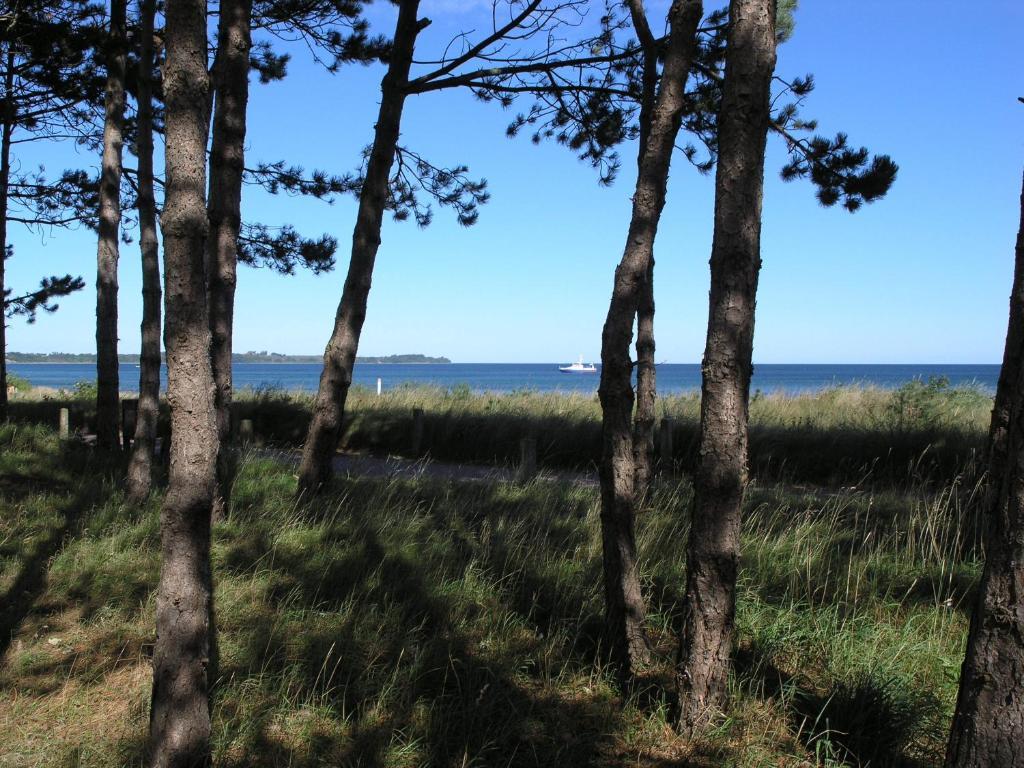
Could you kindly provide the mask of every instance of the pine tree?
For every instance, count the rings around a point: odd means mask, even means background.
[[[108,34],[105,44],[106,63],[105,114],[102,138],[102,161],[99,191],[96,325],[97,371],[96,432],[98,446],[109,450],[120,446],[119,428],[119,367],[117,354],[118,270],[121,211],[122,152],[125,103],[125,84],[127,49],[127,0],[111,0]]]
[[[947,768],[988,768],[1024,764],[1024,554],[1024,364],[1024,184],[1022,180],[1020,224],[1016,242],[1014,273],[1005,348],[990,426],[988,456],[989,466],[988,477],[989,489],[984,498],[984,540],[985,564],[973,612],[945,763]]]
[[[210,229],[207,245],[207,284],[211,338],[210,354],[215,385],[215,400],[220,450],[218,460],[218,491],[215,514],[220,517],[229,501],[230,477],[229,455],[226,445],[230,430],[230,408],[232,389],[231,357],[238,242],[241,225],[241,204],[251,42],[252,0],[222,0],[219,13],[217,51],[210,82],[215,92],[207,213]]]
[[[817,136],[808,141],[796,138],[790,129],[812,129],[815,124],[799,119],[795,105],[787,105],[772,114],[772,89],[778,37],[776,0],[732,0],[729,9],[724,78],[713,70],[705,72],[708,82],[721,84],[719,108],[713,119],[697,118],[714,136],[707,141],[717,154],[716,192],[707,337],[703,362],[699,454],[689,538],[681,636],[676,671],[677,702],[676,727],[692,736],[713,720],[723,708],[734,636],[736,580],[739,563],[741,509],[747,482],[748,415],[757,283],[761,265],[760,236],[765,146],[769,129],[784,136],[792,157],[781,173],[785,180],[808,176],[817,188],[818,201],[827,206],[840,202],[850,212],[887,194],[898,168],[886,155],[871,158],[866,149],[852,150],[842,133],[832,140]],[[807,78],[784,83],[785,89],[801,96],[809,91],[813,82]],[[780,28],[788,35],[791,23]]]
[[[507,130],[511,137],[530,127],[534,143],[551,138],[577,152],[580,158],[600,170],[600,182],[611,184],[620,166],[617,147],[624,140],[640,138],[639,159],[641,163],[649,133],[651,93],[664,74],[656,68],[665,56],[666,38],[654,38],[640,2],[628,2],[629,22],[609,11],[602,19],[602,33],[595,41],[595,48],[616,52],[615,66],[597,69],[586,64],[571,76],[539,77],[532,73],[517,76],[515,83],[485,78],[473,84],[482,97],[510,100],[509,94],[529,93],[537,98],[527,113],[518,114]],[[653,316],[653,242],[645,255],[646,273],[635,272],[636,286],[627,301],[613,299],[607,317],[626,333],[602,348],[602,379],[614,382],[623,399],[612,399],[610,409],[603,407],[603,430],[617,435],[620,451],[603,455],[602,475],[603,530],[617,520],[620,531],[631,531],[636,508],[643,503],[650,483],[655,392]],[[783,179],[809,177],[817,187],[819,200],[829,206],[841,200],[850,211],[885,194],[895,175],[896,166],[885,156],[871,158],[866,150],[849,148],[846,136],[803,138],[800,133],[816,129],[816,123],[800,119],[795,103],[776,108],[769,127],[785,139],[792,158],[783,169]],[[681,147],[683,156],[703,174],[714,168],[718,146],[718,123],[723,91],[721,68],[726,51],[727,11],[715,10],[701,23],[680,117],[681,127],[692,139]],[[606,596],[606,627],[611,648],[629,648],[630,642],[620,618],[627,593],[625,586]],[[636,584],[636,563],[631,557],[605,560],[605,584]],[[787,0],[778,6],[778,34],[781,41],[792,31],[795,0]],[[783,91],[803,100],[814,87],[810,76],[783,83]],[[628,411],[634,404],[631,456],[627,448]],[[634,319],[637,331],[635,364],[628,356]],[[640,43],[618,41],[619,34],[632,27]],[[633,367],[637,370],[636,397],[633,401],[629,376]],[[622,362],[606,372],[609,358]],[[617,533],[605,530],[604,537],[616,541]],[[618,292],[623,277],[616,271],[615,285]],[[704,145],[706,154],[702,157],[693,142]],[[622,672],[631,672],[628,655]],[[633,614],[642,617],[642,602]]]
[[[43,171],[16,171],[15,149],[26,144],[79,138],[81,125],[89,123],[89,106],[100,101],[101,86],[88,57],[95,43],[93,6],[71,0],[55,4],[35,0],[0,10],[0,295],[3,304],[0,319],[0,421],[7,419],[6,319],[20,314],[33,321],[39,311],[54,311],[58,306],[53,300],[83,288],[83,280],[69,275],[44,278],[37,289],[17,294],[5,284],[5,262],[14,256],[10,225],[16,223],[28,228],[66,227],[94,223],[96,214],[96,182],[83,171],[66,171],[54,180]]]
[[[669,11],[669,38],[666,45],[664,69],[648,122],[645,117],[642,133],[644,137],[624,254],[616,270],[612,297],[602,335],[602,362],[599,395],[602,407],[601,509],[607,634],[622,675],[628,676],[646,663],[648,652],[645,628],[645,607],[639,584],[634,528],[635,483],[634,442],[632,423],[634,398],[630,352],[633,325],[642,297],[647,297],[653,268],[653,247],[661,212],[665,203],[669,168],[685,104],[685,86],[696,48],[697,28],[703,14],[700,0],[675,0]]]
[[[161,565],[156,597],[156,642],[154,648],[149,753],[153,768],[210,765],[210,667],[213,642],[212,581],[210,558],[210,525],[215,494],[218,445],[204,261],[208,225],[205,198],[209,82],[206,57],[206,0],[168,0],[166,7],[166,56],[163,85],[166,114],[166,186],[162,225],[165,265],[165,341],[172,428],[169,481],[161,512]]]
[[[387,72],[381,84],[381,101],[373,143],[360,193],[349,272],[336,316],[334,330],[324,356],[324,365],[299,474],[299,491],[315,492],[330,473],[330,463],[338,440],[344,408],[364,319],[374,261],[379,247],[382,218],[390,190],[389,181],[397,147],[407,84],[416,38],[423,26],[417,16],[419,0],[401,0]]]
[[[430,20],[415,20],[415,3],[399,2],[399,19],[388,59],[389,69],[382,82],[382,102],[374,140],[362,172],[353,181],[353,188],[359,192],[359,204],[349,268],[332,334],[324,354],[324,366],[299,471],[299,494],[316,493],[330,477],[332,458],[338,441],[359,338],[362,329],[374,263],[380,243],[380,229],[384,211],[391,210],[397,219],[413,218],[423,227],[431,221],[432,209],[420,199],[421,191],[441,205],[453,208],[460,223],[468,226],[477,220],[479,206],[488,199],[485,182],[472,180],[464,166],[449,168],[436,166],[409,148],[397,144],[402,108],[406,96],[453,88],[466,88],[487,101],[497,96],[502,104],[509,103],[504,84],[522,76],[554,73],[592,63],[610,65],[624,57],[621,52],[593,53],[594,39],[588,36],[552,49],[548,42],[573,30],[586,0],[561,0],[551,5],[534,0],[521,4],[508,2],[508,22],[500,23],[496,12],[493,30],[474,43],[466,34],[458,37],[461,53],[453,56],[425,56],[436,68],[421,75],[411,76],[413,51],[418,33]],[[527,41],[536,42],[536,52],[527,49]],[[506,44],[512,39],[518,41],[515,49]]]
[[[647,271],[637,296],[636,382],[636,405],[633,423],[633,448],[634,476],[633,485],[634,507],[640,507],[649,496],[653,476],[656,382],[654,321],[655,317],[654,274],[655,259],[652,245]],[[659,47],[649,24],[642,0],[626,0],[633,27],[637,34],[642,52],[640,67],[640,104],[638,116],[638,170],[641,165],[648,143],[659,78]]]
[[[776,61],[775,0],[731,0],[729,11],[729,28],[721,109],[718,117],[715,216],[711,263],[710,309],[702,374],[700,441],[691,528],[689,536],[681,647],[676,676],[679,699],[677,728],[691,737],[723,707],[734,626],[736,578],[739,564],[740,510],[747,478],[747,418],[757,280],[761,263],[760,240],[765,148],[771,116],[771,84]]]
[[[154,32],[157,0],[140,0],[139,15],[139,52],[137,86],[137,150],[138,160],[136,205],[138,210],[140,255],[142,264],[142,308],[139,393],[136,424],[127,476],[128,497],[139,503],[149,494],[152,485],[153,465],[159,408],[161,355],[161,297],[156,204],[153,163],[153,106],[152,83],[155,60]]]
[[[229,504],[233,460],[228,445],[232,391],[232,338],[238,260],[251,265],[266,265],[287,274],[300,262],[317,272],[332,268],[336,240],[326,236],[315,242],[301,237],[287,226],[273,234],[265,224],[243,224],[241,210],[243,183],[247,180],[245,158],[246,115],[250,68],[256,68],[263,82],[285,77],[287,57],[275,55],[268,41],[260,41],[253,57],[252,29],[302,36],[317,56],[325,55],[330,72],[349,62],[374,60],[388,50],[385,41],[367,36],[366,22],[361,18],[362,2],[354,0],[274,0],[253,5],[252,0],[224,0],[220,5],[215,59],[211,73],[214,101],[210,163],[210,186],[207,209],[210,226],[207,262],[208,292],[212,340],[211,359],[216,388],[216,401],[221,449],[218,461],[218,514]],[[324,186],[303,185],[299,169],[290,169],[297,183],[288,189],[321,199],[339,191],[348,191],[348,182],[321,174]],[[273,177],[274,165],[261,167]],[[249,174],[248,179],[259,179],[259,171]],[[282,187],[272,185],[269,190],[276,193]]]
[[[251,29],[289,40],[300,35],[330,71],[352,60],[377,59],[386,48],[385,40],[370,37],[360,14],[363,2],[351,0],[277,0],[250,5],[223,3],[219,9],[220,27],[210,70],[213,140],[210,152],[210,192],[207,205],[212,235],[208,239],[208,296],[212,335],[211,358],[218,389],[218,428],[223,442],[229,425],[231,370],[224,358],[230,359],[230,330],[232,325],[235,263],[292,274],[299,266],[320,274],[333,268],[336,240],[326,234],[317,239],[305,238],[289,226],[277,227],[240,220],[242,186],[259,186],[273,194],[284,193],[331,200],[334,195],[352,191],[353,180],[316,171],[307,176],[302,169],[278,161],[245,168],[243,147],[249,72],[254,71],[264,83],[285,77],[289,56],[276,54],[268,39],[251,43]],[[159,210],[153,182],[162,183],[152,172],[152,133],[160,133],[162,104],[152,99],[160,95],[159,70],[154,64],[155,9],[147,9],[143,0],[140,16],[138,71],[134,82],[137,108],[136,119],[138,170],[124,168],[139,211],[140,244],[143,260],[143,309],[139,415],[128,476],[129,497],[139,501],[150,489],[159,397],[160,338],[159,273],[155,223]],[[229,474],[230,462],[225,451],[220,471]],[[225,495],[232,479],[228,475],[221,484]]]

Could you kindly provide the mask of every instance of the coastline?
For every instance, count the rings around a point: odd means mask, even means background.
[[[528,392],[559,393],[595,396],[599,385],[599,375],[567,375],[559,371],[559,364],[360,363],[355,366],[352,386],[376,390],[379,379],[384,392],[406,389],[448,391],[454,396],[472,393],[503,395]],[[974,388],[993,394],[1000,369],[999,365],[922,366],[906,365],[765,365],[756,366],[750,386],[751,396],[779,393],[802,394],[847,388],[872,388],[892,391],[909,385],[951,388]],[[234,363],[234,389],[266,392],[308,394],[317,390],[323,363]],[[88,363],[35,362],[10,364],[9,375],[26,380],[27,385],[69,390],[85,387],[96,379],[96,366]],[[699,364],[664,364],[658,367],[657,388],[659,397],[691,393],[701,387],[701,373]],[[137,389],[138,363],[120,363],[120,380],[126,392]],[[166,378],[166,368],[162,368],[161,377]]]

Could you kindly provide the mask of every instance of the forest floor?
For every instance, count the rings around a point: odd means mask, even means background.
[[[939,485],[910,479],[901,487],[839,486],[828,488],[758,481],[747,495],[737,619],[739,636],[727,716],[697,744],[677,739],[668,724],[672,705],[670,682],[691,490],[685,478],[664,480],[638,520],[638,542],[656,663],[634,688],[623,690],[607,667],[601,644],[599,494],[592,485],[545,480],[516,485],[503,476],[463,480],[406,470],[382,476],[342,475],[316,503],[295,503],[293,467],[255,451],[242,458],[229,516],[214,526],[212,551],[219,653],[214,700],[214,753],[217,766],[672,766],[937,765],[941,760],[980,563],[975,513],[978,484],[964,474]],[[159,570],[158,493],[142,508],[127,505],[120,490],[123,465],[75,442],[61,443],[49,428],[8,424],[0,435],[0,766],[140,766],[147,724],[155,587]]]

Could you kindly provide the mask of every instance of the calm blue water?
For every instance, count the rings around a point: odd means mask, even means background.
[[[374,388],[378,377],[382,377],[384,390],[410,384],[426,384],[449,388],[464,384],[476,391],[508,392],[519,389],[596,392],[599,375],[560,374],[556,364],[373,364],[357,365],[354,374],[355,384]],[[945,376],[954,384],[975,384],[994,392],[999,372],[999,365],[846,365],[823,364],[819,365],[756,365],[751,390],[796,392],[820,390],[835,385],[858,384],[897,387],[916,378],[927,380],[930,376]],[[277,387],[289,390],[316,390],[321,364],[287,363],[269,364],[252,363],[234,365],[235,388]],[[95,364],[25,364],[9,363],[9,370],[38,386],[70,389],[78,381],[95,379]],[[697,390],[700,386],[700,366],[696,364],[664,364],[658,366],[657,384],[660,393]],[[122,364],[120,371],[121,389],[137,389],[139,369],[133,364]]]

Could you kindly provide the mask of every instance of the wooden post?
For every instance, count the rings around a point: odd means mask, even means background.
[[[254,425],[252,419],[241,419],[239,426],[239,439],[242,446],[248,446],[254,442]]]
[[[535,438],[529,437],[520,439],[520,463],[518,469],[516,478],[518,482],[523,483],[528,482],[536,476],[537,468],[537,442]]]
[[[125,451],[128,451],[134,438],[136,429],[138,408],[138,399],[126,399],[121,401],[122,419],[122,444]]]
[[[421,454],[423,448],[424,428],[424,413],[422,408],[414,408],[413,412],[411,440],[411,449],[412,455],[417,456]]]
[[[61,440],[65,440],[69,439],[70,431],[70,413],[68,407],[64,407],[59,409],[59,437]]]
[[[663,418],[661,422],[659,436],[659,462],[661,471],[668,474],[674,470],[673,440],[674,424],[674,420],[670,418]]]

